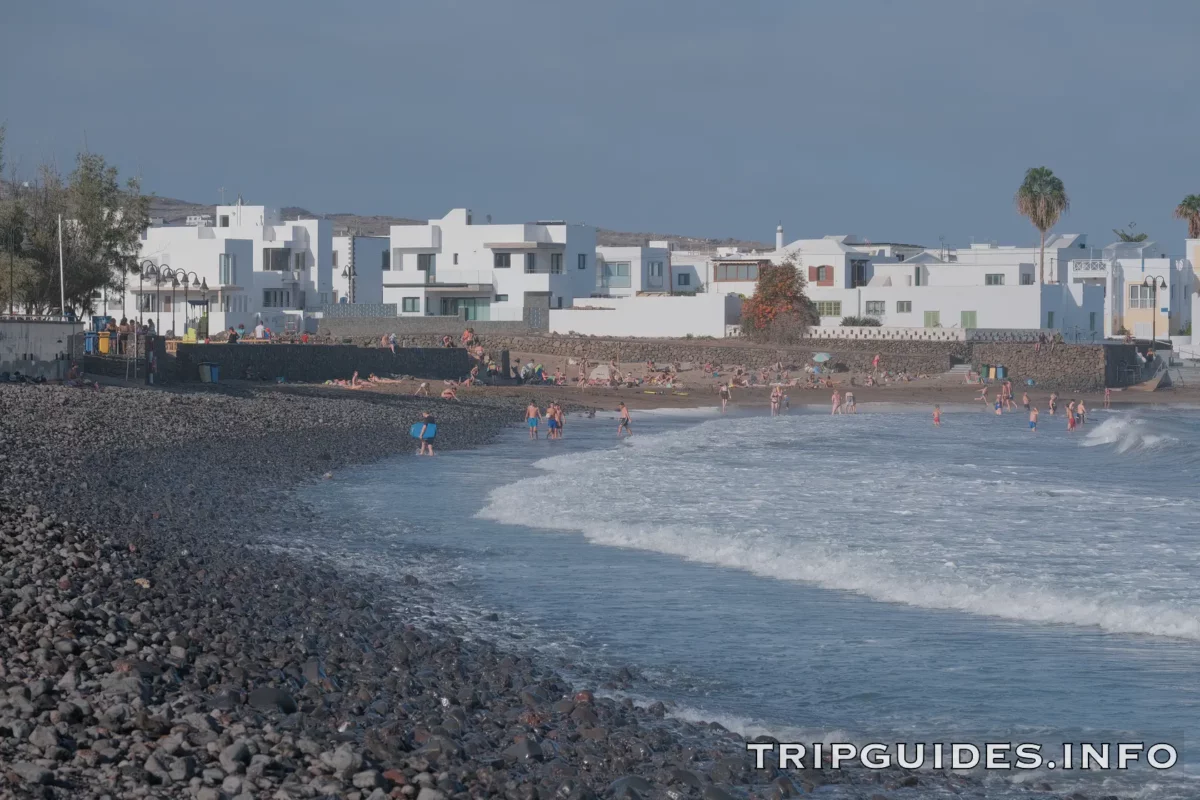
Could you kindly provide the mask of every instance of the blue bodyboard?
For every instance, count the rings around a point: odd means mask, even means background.
[[[417,439],[433,439],[436,434],[437,427],[436,423],[427,423],[419,422],[412,425],[410,432],[411,437]],[[424,437],[421,436],[422,427],[426,428]]]

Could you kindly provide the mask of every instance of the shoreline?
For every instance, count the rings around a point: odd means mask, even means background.
[[[415,626],[404,618],[406,602],[438,603],[420,580],[408,575],[397,585],[264,548],[270,537],[303,535],[318,519],[302,500],[305,485],[330,471],[412,451],[406,428],[427,407],[440,419],[439,445],[457,449],[485,446],[522,414],[519,398],[467,396],[459,403],[301,386],[266,388],[234,385],[196,392],[113,388],[97,393],[61,387],[0,386],[0,551],[5,555],[0,606],[12,622],[1,638],[0,677],[11,689],[0,705],[0,760],[13,766],[0,776],[0,790],[40,787],[52,797],[132,796],[140,785],[167,797],[307,796],[457,798],[494,794],[585,800],[595,795],[635,797],[670,791],[717,800],[749,793],[780,798],[827,783],[844,783],[852,793],[915,786],[985,790],[976,776],[891,771],[881,775],[860,770],[750,771],[742,738],[714,724],[665,720],[661,703],[642,708],[572,688],[555,670],[486,640]],[[626,689],[633,676],[622,669],[606,683]]]

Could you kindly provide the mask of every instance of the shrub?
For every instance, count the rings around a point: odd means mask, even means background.
[[[841,322],[841,326],[848,327],[882,327],[882,321],[874,317],[862,316],[847,316],[842,318]]]

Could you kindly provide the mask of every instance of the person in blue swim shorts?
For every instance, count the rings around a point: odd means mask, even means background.
[[[541,412],[537,404],[531,400],[526,410],[526,416],[529,433],[529,438],[535,440],[539,438],[539,428]]]

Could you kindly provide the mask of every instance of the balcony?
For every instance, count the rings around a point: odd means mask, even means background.
[[[439,226],[433,225],[414,225],[412,226],[392,226],[390,230],[390,245],[393,250],[414,251],[438,251],[441,247],[441,230]]]

